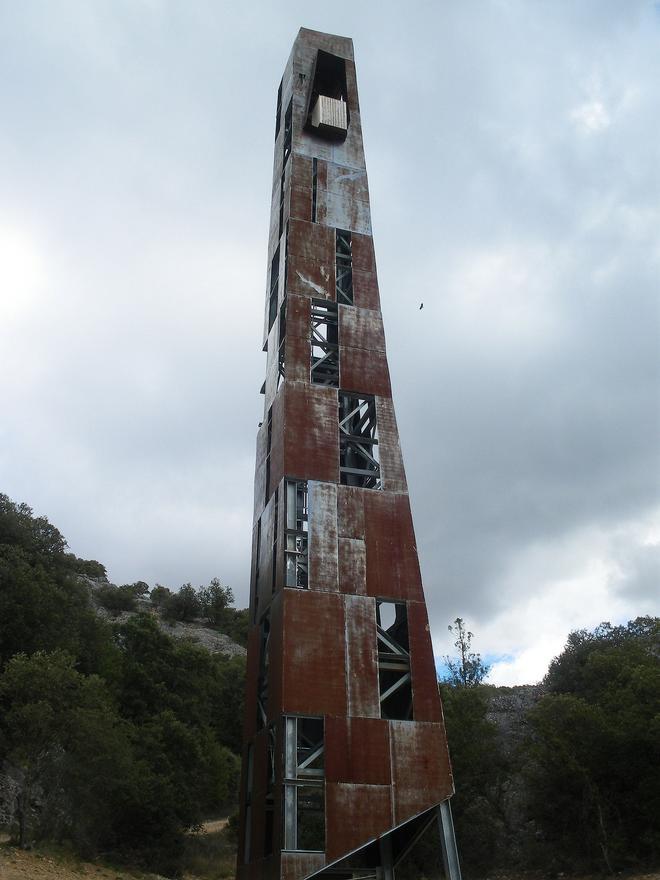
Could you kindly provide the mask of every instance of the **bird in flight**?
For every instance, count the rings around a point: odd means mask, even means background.
[[[423,309],[424,305],[424,303],[422,302],[419,307],[419,310]]]

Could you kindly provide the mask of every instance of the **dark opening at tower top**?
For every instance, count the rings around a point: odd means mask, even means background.
[[[313,73],[305,127],[310,131],[332,140],[344,140],[347,134],[349,122],[348,97],[345,59],[322,50],[318,50]]]

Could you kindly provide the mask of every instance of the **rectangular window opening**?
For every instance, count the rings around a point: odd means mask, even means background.
[[[408,625],[406,604],[376,599],[376,641],[378,661],[379,693],[381,712],[381,717],[392,720],[413,720],[413,700],[411,678]]]
[[[268,331],[270,331],[277,316],[279,289],[280,248],[278,244],[271,262],[269,286],[269,306]]]
[[[349,305],[354,305],[353,290],[352,265],[352,239],[351,232],[338,229],[336,231],[336,299],[338,303]]]
[[[285,586],[303,589],[308,588],[308,548],[309,526],[308,486],[306,481],[286,480],[285,574]]]
[[[337,304],[327,300],[311,300],[311,379],[312,383],[335,387],[339,387],[339,367],[338,308]]]
[[[339,392],[339,399],[340,480],[342,484],[373,489],[380,489],[381,485],[375,398],[371,396],[362,396]]]
[[[324,770],[324,723],[322,718],[302,717],[285,717],[285,754],[284,817],[285,849],[303,851],[325,851]]]

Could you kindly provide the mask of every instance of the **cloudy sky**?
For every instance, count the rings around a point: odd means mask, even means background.
[[[77,555],[104,561],[113,582],[202,583],[218,575],[246,605],[255,431],[261,415],[264,356],[260,351],[276,88],[300,25],[354,37],[377,255],[392,377],[437,655],[450,650],[447,623],[465,616],[498,684],[536,681],[572,629],[660,611],[660,365],[660,4],[639,0],[460,0],[363,3],[334,0],[324,11],[307,2],[228,4],[198,0],[0,0],[0,489],[56,523]]]

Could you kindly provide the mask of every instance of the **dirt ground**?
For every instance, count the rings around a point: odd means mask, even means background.
[[[80,880],[84,878],[98,880],[166,880],[152,874],[136,873],[104,867],[91,863],[77,863],[66,861],[48,855],[23,851],[7,845],[5,841],[0,839],[0,880]],[[660,880],[660,872],[630,877],[626,877],[625,880]],[[523,880],[517,875],[498,875],[497,880]],[[559,880],[594,880],[594,878],[575,878],[563,877]]]

